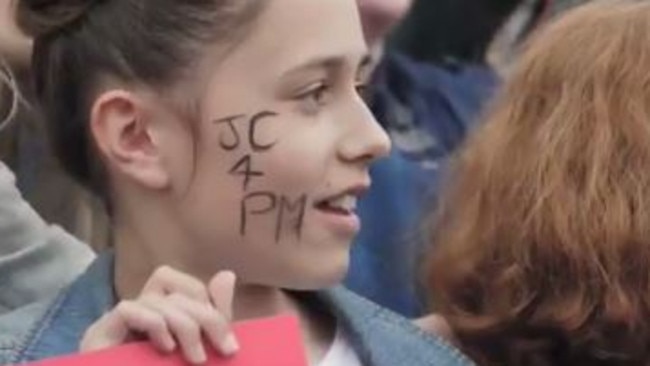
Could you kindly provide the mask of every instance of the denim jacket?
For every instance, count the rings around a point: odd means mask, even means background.
[[[329,308],[349,335],[352,344],[365,366],[418,366],[422,365],[449,366],[473,365],[470,361],[457,350],[437,337],[425,333],[406,319],[376,305],[342,288],[337,288],[317,293],[307,293],[300,295]],[[59,295],[45,307],[39,306],[30,310],[42,313],[39,320],[26,331],[22,331],[12,342],[5,341],[4,345],[0,343],[0,364],[18,364],[76,352],[79,343],[84,331],[102,315],[113,307],[116,301],[112,288],[112,279],[113,257],[109,254],[102,254],[81,277],[68,288],[61,291]],[[15,326],[16,321],[11,315],[0,317],[0,334],[11,329],[12,319]]]

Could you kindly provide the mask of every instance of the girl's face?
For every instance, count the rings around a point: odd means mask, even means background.
[[[233,269],[244,283],[306,289],[328,286],[340,280],[347,270],[350,245],[361,224],[354,210],[358,198],[370,186],[369,163],[389,152],[389,139],[377,123],[359,95],[358,89],[367,80],[367,52],[354,0],[272,0],[262,13],[245,40],[238,44],[225,56],[217,52],[196,68],[200,81],[189,93],[200,94],[200,118],[190,130],[187,122],[161,110],[159,118],[171,120],[168,131],[159,136],[164,143],[166,164],[169,168],[177,221],[188,237],[188,251],[202,268]]]

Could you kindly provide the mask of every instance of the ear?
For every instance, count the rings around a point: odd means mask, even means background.
[[[122,90],[110,90],[100,95],[94,102],[91,112],[91,133],[103,158],[111,169],[115,170],[121,175],[149,189],[166,189],[170,184],[170,175],[165,166],[161,148],[156,140],[154,131],[155,121],[146,104],[146,100],[131,92]]]

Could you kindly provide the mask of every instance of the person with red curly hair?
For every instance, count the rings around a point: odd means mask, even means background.
[[[650,365],[650,180],[650,28],[650,3],[646,1],[603,1],[578,8],[552,24],[534,37],[486,120],[456,157],[442,204],[435,220],[433,246],[427,277],[436,314],[425,321],[424,326],[448,336],[480,365],[573,365]]]

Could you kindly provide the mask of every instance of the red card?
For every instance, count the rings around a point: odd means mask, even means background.
[[[240,350],[234,357],[224,358],[208,347],[209,359],[206,366],[308,366],[305,350],[303,346],[298,319],[292,316],[279,316],[281,317],[243,322],[234,325],[234,330],[240,344]],[[30,364],[30,366],[177,366],[183,366],[188,365],[178,352],[172,355],[163,355],[156,350],[147,342],[139,342],[97,352],[59,357],[45,360]]]

